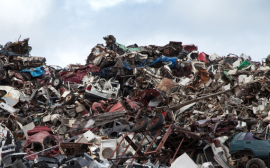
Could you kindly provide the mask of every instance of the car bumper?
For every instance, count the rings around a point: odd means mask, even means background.
[[[101,96],[89,93],[85,93],[84,95],[84,99],[93,100],[108,100],[108,99]]]

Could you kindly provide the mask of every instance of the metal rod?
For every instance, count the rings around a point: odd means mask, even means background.
[[[180,148],[184,140],[184,136],[182,139],[182,140],[179,145],[170,163],[171,164],[174,160],[175,157],[178,152],[178,151]]]
[[[129,134],[125,134],[122,139],[118,144],[117,146],[109,158],[110,160],[112,158],[114,154],[121,144],[122,142],[125,138],[127,136],[132,133],[127,133]]]
[[[119,163],[123,157],[127,150],[131,144],[132,142],[133,144],[133,139],[134,139],[136,134],[134,134],[134,135],[129,143],[126,147],[126,148],[119,159],[119,160],[116,165],[117,167]],[[126,135],[125,137],[127,137]],[[129,137],[128,136],[128,138],[129,138]]]
[[[60,146],[58,145],[56,145],[54,146],[43,150],[30,155],[24,156],[23,159],[27,158],[25,157],[30,157],[37,154],[45,151],[48,150],[58,147]]]
[[[216,93],[209,95],[201,97],[188,101],[182,103],[178,105],[174,106],[169,109],[173,110],[177,110],[187,105],[198,101],[204,99],[215,96],[228,92],[234,89],[234,88],[227,90]]]
[[[132,164],[136,156],[138,151],[142,145],[142,144],[146,137],[146,134],[143,139],[142,138],[141,142],[137,148],[137,149],[135,153],[131,162],[129,163]]]
[[[154,138],[153,137],[152,141],[147,149],[146,148],[145,154],[150,150],[153,145],[153,144],[155,141],[155,140],[157,137],[162,128],[159,128],[159,129],[156,134]]]

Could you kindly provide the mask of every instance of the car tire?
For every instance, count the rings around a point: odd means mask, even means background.
[[[155,130],[159,128],[163,125],[163,123],[165,120],[165,118],[163,114],[160,113],[158,114],[151,119],[147,127],[148,130],[151,131]]]
[[[0,81],[2,79],[6,79],[7,78],[7,74],[5,70],[1,69],[0,70],[0,74],[1,76]]]
[[[31,75],[30,73],[21,73],[21,74],[24,79],[24,81],[31,81],[32,76]]]
[[[246,168],[250,168],[254,167],[261,168],[266,168],[266,165],[261,159],[255,158],[252,159],[247,162]]]
[[[133,127],[132,132],[139,133],[137,132],[141,132],[146,129],[149,122],[149,118],[148,117],[144,117],[144,118],[139,119],[134,126],[134,129]]]
[[[58,88],[62,85],[62,81],[61,78],[55,78],[53,81],[52,85],[56,88]]]
[[[72,92],[67,95],[66,96],[64,100],[64,104],[71,105],[69,104],[74,104],[75,103],[75,99],[76,97],[74,93]]]
[[[63,114],[64,113],[64,109],[61,107],[55,107],[53,111],[54,114]]]

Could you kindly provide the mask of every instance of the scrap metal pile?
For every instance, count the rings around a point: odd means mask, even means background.
[[[2,167],[24,167],[28,168],[37,167],[95,167],[99,168],[116,167],[185,167],[185,163],[192,167],[245,167],[264,164],[265,158],[253,151],[248,147],[230,148],[234,143],[235,137],[241,137],[248,140],[268,141],[270,114],[269,94],[270,90],[270,59],[262,63],[253,61],[244,54],[238,56],[233,54],[223,57],[198,51],[198,47],[194,45],[182,45],[182,42],[171,41],[165,46],[150,45],[146,46],[139,46],[135,44],[127,46],[117,43],[114,36],[110,35],[104,38],[106,45],[98,44],[92,49],[84,65],[71,64],[65,69],[55,65],[46,65],[46,58],[30,56],[31,48],[28,44],[29,39],[7,43],[0,49],[0,132],[2,136],[0,140],[0,159]]]

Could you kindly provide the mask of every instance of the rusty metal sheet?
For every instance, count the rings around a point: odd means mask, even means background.
[[[165,79],[162,79],[160,83],[156,86],[156,90],[157,89],[166,93],[170,90],[168,89],[173,89],[171,88],[175,87],[175,82],[174,84],[173,80],[167,78],[163,78]]]
[[[86,153],[90,151],[89,148],[90,147],[94,144],[90,143],[81,143],[75,142],[77,143],[71,142],[62,142],[60,145],[60,146],[67,156],[74,156],[74,155]]]

